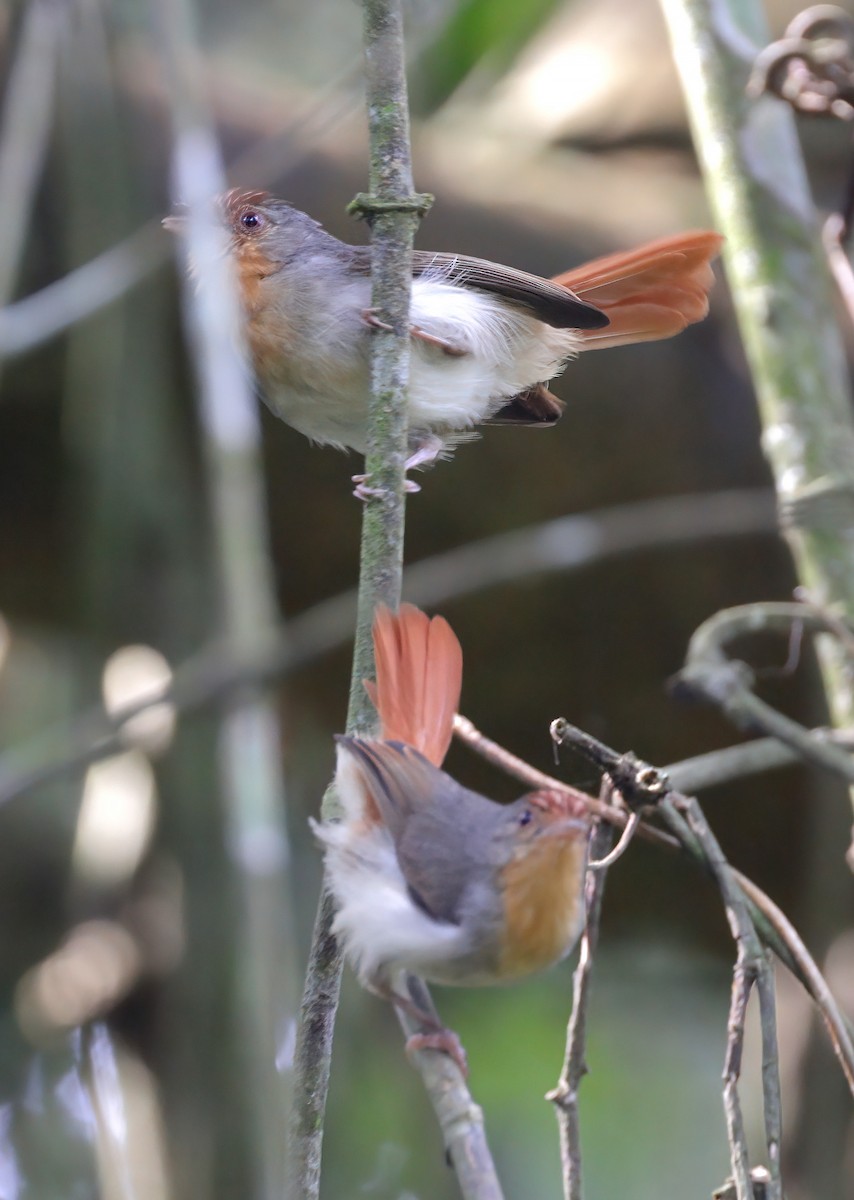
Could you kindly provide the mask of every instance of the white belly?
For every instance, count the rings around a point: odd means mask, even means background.
[[[420,277],[413,284],[410,322],[416,329],[447,342],[460,353],[450,354],[415,337],[412,341],[408,408],[410,429],[416,443],[426,432],[452,438],[453,432],[468,430],[496,412],[505,402],[536,383],[545,382],[557,375],[582,344],[576,331],[555,329],[489,294],[451,285],[441,278]],[[339,296],[323,329],[312,328],[301,341],[302,350],[291,356],[269,383],[264,397],[279,417],[313,440],[364,452],[370,385],[369,355],[371,331],[361,315],[368,304],[368,280]],[[319,369],[319,363],[338,364],[336,368]]]

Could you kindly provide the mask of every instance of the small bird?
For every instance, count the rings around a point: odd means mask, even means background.
[[[706,316],[713,275],[710,265],[723,240],[716,232],[695,231],[664,238],[629,252],[609,255],[549,279],[458,253],[414,251],[410,320],[412,347],[409,388],[409,470],[445,457],[481,423],[550,427],[560,418],[564,404],[545,387],[579,351],[670,337]],[[233,189],[216,201],[238,277],[249,345],[261,396],[277,415],[313,441],[365,452],[370,388],[370,338],[372,329],[385,327],[371,307],[371,247],[344,244],[305,213],[264,192]],[[177,215],[165,219],[166,228],[180,233],[185,218]],[[355,476],[365,496],[364,476]]]
[[[328,884],[338,907],[333,928],[363,985],[408,1010],[415,1006],[401,990],[400,973],[409,971],[437,984],[475,986],[508,983],[554,963],[569,954],[581,930],[589,821],[583,802],[559,791],[532,791],[510,804],[500,804],[460,785],[440,768],[450,742],[461,689],[462,655],[458,640],[443,617],[429,618],[413,605],[402,605],[397,615],[382,607],[376,614],[373,631],[377,679],[367,687],[381,719],[380,738],[337,737],[336,789],[344,817],[312,826],[325,849]],[[415,1007],[415,1015],[433,1031],[410,1040],[409,1047],[444,1049],[462,1062],[456,1037]]]

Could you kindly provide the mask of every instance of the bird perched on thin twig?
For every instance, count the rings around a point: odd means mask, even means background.
[[[559,419],[564,404],[545,387],[579,351],[670,337],[708,314],[707,294],[713,280],[710,261],[719,251],[721,236],[705,230],[664,238],[629,252],[613,254],[547,279],[466,255],[415,250],[410,318],[412,344],[408,407],[411,451],[406,468],[423,466],[448,453],[481,422],[549,427]],[[216,202],[238,277],[248,340],[260,390],[273,412],[314,441],[365,452],[370,385],[369,343],[372,329],[383,325],[371,306],[371,248],[343,243],[303,212],[263,192],[231,190]],[[184,218],[173,215],[163,224],[180,231]]]
[[[344,818],[313,825],[325,849],[328,882],[338,907],[334,928],[363,984],[412,1011],[412,1000],[403,993],[399,975],[407,970],[439,984],[478,986],[510,982],[562,959],[575,944],[583,918],[582,890],[590,818],[582,802],[560,791],[536,790],[505,806],[463,787],[439,768],[449,746],[461,685],[462,656],[459,643],[446,621],[404,604],[397,615],[381,608],[373,624],[377,679],[369,688],[381,721],[380,738],[338,737],[336,782]],[[415,1039],[414,1045],[445,1049],[459,1058],[458,1042],[427,1013],[416,1014],[433,1031]]]

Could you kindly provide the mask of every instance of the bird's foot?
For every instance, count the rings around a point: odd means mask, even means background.
[[[446,1054],[455,1062],[464,1078],[468,1078],[469,1071],[466,1053],[458,1036],[453,1030],[442,1028],[434,1032],[413,1034],[407,1040],[405,1046],[406,1054],[411,1055],[422,1050],[432,1050],[441,1052]]]
[[[411,337],[428,345],[441,349],[445,355],[453,357],[466,357],[467,351],[456,344],[444,338],[427,332],[415,325],[410,325],[410,331]]]
[[[404,463],[404,490],[408,495],[421,491],[421,485],[407,476],[408,471],[431,465],[438,460],[444,449],[444,441],[436,435],[427,434]],[[369,474],[365,473],[352,476],[352,481],[355,486],[353,493],[355,497],[363,501],[376,498],[384,500],[389,494],[387,489],[369,484]]]
[[[379,316],[376,308],[367,308],[362,310],[362,318],[365,324],[371,328],[387,332],[394,332],[393,326],[382,320]]]
[[[389,494],[388,489],[371,485],[367,481],[369,477],[366,473],[352,476],[352,481],[355,486],[352,494],[363,502],[373,498],[385,499]],[[404,477],[404,491],[409,494],[420,492],[421,486],[415,481]]]
[[[399,1009],[405,1012],[422,1026],[422,1031],[409,1036],[405,1045],[405,1052],[410,1055],[422,1050],[433,1050],[447,1054],[456,1064],[464,1078],[468,1078],[468,1065],[466,1053],[457,1034],[443,1025],[436,1012],[423,1009],[409,994],[404,994],[389,985],[381,983],[372,985],[371,990],[387,999]]]
[[[411,324],[409,328],[410,336],[414,339],[442,350],[446,355],[454,357],[461,357],[466,355],[467,351],[449,340],[427,332],[419,327]],[[376,309],[372,308],[362,309],[362,318],[366,325],[373,329],[389,332],[394,332],[394,327],[380,318]]]
[[[413,452],[406,460],[404,464],[404,472],[432,465],[440,458],[445,446],[443,439],[436,435],[426,435]]]

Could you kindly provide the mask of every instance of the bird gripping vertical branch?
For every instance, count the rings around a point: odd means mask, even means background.
[[[371,630],[374,610],[379,602],[396,609],[400,599],[405,511],[404,466],[407,450],[406,395],[409,365],[409,316],[413,242],[416,227],[432,198],[414,193],[411,161],[402,18],[399,0],[364,0],[366,81],[370,144],[370,193],[356,196],[350,210],[368,219],[372,233],[372,307],[382,326],[374,331],[371,375],[372,389],[365,471],[374,494],[366,501],[362,529],[358,614],[347,726],[349,732],[369,732],[376,721],[362,684],[362,680],[373,673]]]
[[[366,86],[371,150],[370,193],[356,198],[353,209],[370,219],[373,245],[372,306],[388,329],[376,329],[373,345],[372,382],[366,472],[373,493],[365,502],[361,542],[357,621],[347,723],[347,733],[369,733],[377,720],[361,681],[373,675],[372,620],[377,603],[397,609],[401,588],[405,507],[404,468],[407,440],[406,393],[409,359],[409,304],[413,239],[418,218],[430,201],[413,194],[401,0],[364,0]],[[321,1150],[335,1016],[341,976],[341,956],[331,931],[334,909],[327,892],[320,902],[308,963],[295,1053],[293,1122],[291,1130],[289,1196],[310,1200],[319,1194]],[[338,814],[334,789],[328,789],[321,812],[325,818]]]

